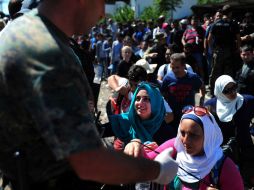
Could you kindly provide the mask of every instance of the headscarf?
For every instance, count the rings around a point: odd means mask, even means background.
[[[111,125],[114,133],[119,138],[126,143],[135,138],[139,138],[143,143],[149,141],[153,141],[153,136],[157,131],[160,127],[164,119],[165,115],[165,111],[164,102],[161,94],[159,89],[146,82],[141,82],[138,86],[133,96],[129,110],[127,113],[123,113],[118,115],[114,115],[110,116]],[[141,120],[139,116],[137,115],[135,107],[135,102],[138,92],[143,89],[146,90],[149,96],[151,105],[151,117],[145,120]]]
[[[185,151],[184,146],[181,140],[180,126],[179,124],[178,133],[174,145],[177,151],[177,155],[176,159],[177,163],[189,173],[193,174],[195,176],[200,179],[202,179],[209,174],[212,169],[218,160],[223,156],[223,152],[220,146],[223,142],[223,138],[222,133],[212,114],[207,115],[203,116],[197,116],[192,110],[191,112],[183,115],[180,122],[184,119],[191,119],[196,122],[197,120],[202,122],[203,129],[204,133],[204,144],[203,142],[204,155],[200,156],[191,156]],[[189,183],[194,183],[200,181],[192,176],[186,173],[186,172],[179,168],[177,175],[183,181]]]
[[[216,112],[221,122],[228,122],[232,121],[232,119],[237,110],[239,110],[243,104],[244,99],[243,96],[238,93],[237,92],[237,97],[233,100],[228,99],[222,92],[224,90],[225,86],[231,82],[236,84],[236,83],[233,79],[233,78],[227,75],[222,75],[216,80],[215,85],[214,93],[217,98],[216,107]]]

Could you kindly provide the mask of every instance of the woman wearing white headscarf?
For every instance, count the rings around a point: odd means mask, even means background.
[[[216,97],[208,100],[205,104],[211,112],[215,117],[222,131],[224,140],[223,144],[227,143],[231,137],[236,137],[236,141],[240,148],[236,154],[233,153],[233,157],[236,158],[234,161],[238,164],[246,186],[253,187],[254,185],[254,161],[254,148],[250,132],[250,123],[254,115],[254,96],[248,95],[242,95],[237,92],[237,85],[235,81],[230,76],[226,75],[222,75],[216,80],[215,85],[214,93]],[[237,155],[239,157],[237,160]]]
[[[223,133],[224,143],[227,143],[230,137],[234,137],[235,136],[241,148],[247,147],[253,145],[250,133],[249,127],[251,120],[254,116],[254,97],[250,95],[242,95],[237,92],[237,85],[235,81],[230,76],[226,75],[222,75],[216,80],[215,85],[214,93],[216,97],[209,100],[205,103],[205,106],[208,107],[212,114],[214,114],[217,121]]]
[[[202,190],[212,189],[229,190],[227,189],[236,190],[240,190],[244,189],[240,173],[231,159],[224,156],[223,152],[220,146],[223,140],[221,131],[214,118],[208,111],[206,108],[198,107],[193,107],[188,109],[182,117],[179,125],[177,137],[166,142],[160,146],[153,152],[145,154],[146,157],[153,159],[161,152],[165,149],[171,147],[174,149],[172,156],[176,156],[176,160],[179,165],[178,173],[174,180],[170,185],[170,189],[183,190],[197,189]],[[217,174],[214,173],[216,167]]]

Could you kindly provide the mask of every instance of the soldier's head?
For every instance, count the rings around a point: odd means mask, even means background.
[[[98,0],[94,1],[88,0],[77,1],[69,0],[43,0],[39,7],[39,12],[50,20],[59,28],[65,33],[69,36],[76,34],[80,34],[89,33],[89,31],[100,19],[104,17],[104,11],[105,7],[104,0]]]

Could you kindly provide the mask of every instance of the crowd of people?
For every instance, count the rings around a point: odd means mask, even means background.
[[[250,125],[254,116],[253,106],[254,96],[253,86],[254,82],[254,56],[253,52],[254,38],[254,29],[253,14],[248,11],[239,22],[232,17],[232,8],[227,4],[221,9],[217,10],[213,15],[204,15],[203,20],[195,16],[185,19],[169,21],[162,15],[155,21],[146,21],[136,20],[130,23],[116,23],[109,19],[93,27],[89,36],[80,36],[77,40],[80,45],[85,42],[90,45],[90,51],[95,53],[94,65],[95,71],[94,82],[106,81],[115,94],[108,101],[107,112],[111,125],[112,134],[116,137],[114,144],[115,150],[123,151],[133,156],[140,155],[138,145],[143,144],[154,150],[162,144],[167,139],[178,138],[183,112],[185,106],[198,106],[206,107],[208,112],[213,115],[221,130],[223,139],[218,145],[225,145],[235,139],[242,155],[248,154],[240,159],[232,158],[239,167],[246,186],[253,186],[254,173],[250,171],[253,166],[250,162],[254,155],[249,153],[253,150]],[[240,190],[243,185],[237,176],[235,188]],[[231,184],[226,182],[219,185],[227,190]],[[200,100],[195,99],[195,94],[200,92]],[[131,146],[133,138],[140,143],[134,142],[135,146]],[[158,96],[158,89],[160,98],[157,97],[154,104],[154,97]],[[151,149],[144,148],[148,153]],[[143,114],[149,116],[144,119]],[[157,90],[150,90],[156,88]]]
[[[139,20],[126,23],[117,23],[110,18],[98,24],[94,25],[99,19],[104,5],[102,0],[91,3],[89,0],[80,1],[64,0],[10,0],[9,6],[10,20],[3,19],[3,26],[0,35],[0,99],[1,103],[0,118],[0,169],[4,176],[4,183],[11,182],[13,190],[30,188],[39,189],[91,189],[98,188],[103,184],[93,183],[87,180],[113,185],[101,186],[105,189],[133,189],[137,190],[178,189],[224,190],[233,189],[238,190],[254,187],[254,150],[251,124],[254,117],[254,23],[252,13],[246,13],[241,21],[233,20],[231,7],[227,4],[212,15],[205,14],[203,19],[193,16],[179,20],[168,20],[162,15],[156,20],[145,21]],[[109,120],[102,134],[97,133],[94,117],[98,113],[97,104],[101,81],[106,81],[114,94],[109,98],[106,109]],[[104,147],[100,136],[114,136],[113,150]],[[194,97],[199,92],[199,99]],[[101,131],[102,125],[96,127]]]

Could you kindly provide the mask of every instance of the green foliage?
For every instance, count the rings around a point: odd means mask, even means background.
[[[181,6],[182,2],[182,0],[154,0],[155,4],[155,5],[158,9],[158,11],[162,14],[164,14],[168,12],[169,11],[175,10],[176,8]]]
[[[155,8],[157,7],[151,6],[147,7],[142,11],[142,12],[140,16],[141,19],[147,21],[153,19],[157,19],[161,13],[158,11],[159,10]]]
[[[113,19],[118,22],[122,22],[133,21],[134,19],[134,10],[132,10],[130,6],[126,5],[126,6],[118,8],[113,16]]]
[[[198,0],[198,4],[203,4],[216,3],[224,2],[226,0]]]

